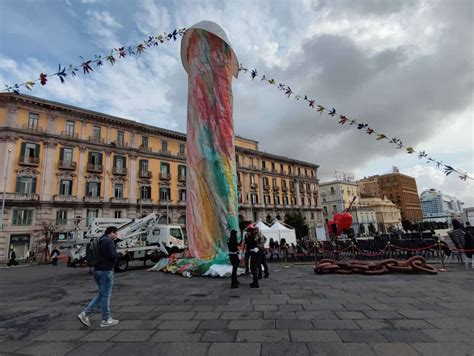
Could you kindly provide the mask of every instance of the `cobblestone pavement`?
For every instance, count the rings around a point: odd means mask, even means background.
[[[460,265],[450,265],[450,271],[433,276],[397,274],[378,276],[342,275],[315,275],[311,265],[292,265],[287,269],[276,263],[270,264],[271,272],[270,278],[261,280],[261,289],[249,289],[250,277],[240,277],[241,287],[231,291],[229,279],[187,278],[138,268],[116,276],[111,308],[113,317],[120,319],[120,325],[104,330],[99,327],[99,315],[93,316],[93,326],[87,329],[77,321],[76,315],[97,290],[87,270],[64,267],[40,266],[0,269],[0,354],[89,355],[362,355],[474,355],[474,269],[466,270]]]

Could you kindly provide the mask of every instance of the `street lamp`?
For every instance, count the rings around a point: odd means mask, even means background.
[[[5,208],[6,192],[8,176],[9,165],[11,152],[12,152],[12,148],[9,148],[8,151],[6,168],[4,176],[3,192],[2,203],[2,207],[0,217],[0,230],[3,230],[3,221]]]

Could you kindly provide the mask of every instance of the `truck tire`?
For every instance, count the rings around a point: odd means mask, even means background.
[[[122,257],[117,261],[115,269],[116,272],[124,272],[128,269],[129,265],[129,259],[126,257]]]

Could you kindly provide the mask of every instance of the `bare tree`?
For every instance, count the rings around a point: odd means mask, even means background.
[[[56,227],[52,220],[47,221],[43,221],[40,225],[38,232],[37,230],[38,243],[40,247],[39,249],[42,253],[42,257],[40,257],[40,261],[46,263],[50,262],[50,255],[49,246],[52,241],[53,235],[56,231]]]

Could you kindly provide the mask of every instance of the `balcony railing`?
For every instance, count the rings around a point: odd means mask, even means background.
[[[169,150],[165,150],[161,149],[159,151],[160,154],[170,156],[172,155],[170,151]]]
[[[73,195],[54,195],[53,197],[53,201],[58,202],[76,202],[77,200],[77,196]]]
[[[186,205],[186,201],[184,200],[180,200],[177,202],[178,206],[185,206]]]
[[[103,169],[103,165],[99,164],[93,164],[89,163],[87,166],[87,169],[89,172],[102,173]]]
[[[186,180],[186,175],[178,175],[178,181],[183,182],[187,181]]]
[[[268,170],[268,168],[264,167],[262,167],[261,170],[265,172],[269,171]]]
[[[252,189],[258,189],[258,184],[256,183],[251,183],[250,186]]]
[[[153,199],[145,198],[141,199],[137,199],[137,204],[149,205],[153,203]]]
[[[99,196],[84,196],[83,200],[86,204],[86,202],[91,203],[101,203],[103,202],[103,198]]]
[[[283,186],[281,187],[282,191],[283,192],[287,192],[288,189],[287,186]]]
[[[35,126],[31,125],[31,126],[27,124],[23,124],[22,127],[25,131],[26,130],[33,132],[37,132],[41,133],[45,131],[44,130],[43,128],[39,126]]]
[[[140,145],[139,148],[139,150],[146,152],[152,152],[152,148],[148,146],[146,146]]]
[[[72,161],[59,161],[58,166],[59,169],[74,170],[76,170],[77,164],[76,162]]]
[[[273,186],[273,191],[279,191],[280,189],[281,188],[277,186]]]
[[[130,146],[128,142],[120,141],[113,141],[110,143],[112,146],[128,148]]]
[[[171,180],[171,173],[164,172],[160,172],[159,177],[162,180]]]
[[[127,173],[127,171],[125,167],[113,167],[113,174],[118,175],[126,175]]]
[[[263,187],[264,190],[270,190],[270,185],[268,184],[264,184]]]
[[[152,173],[153,172],[149,171],[140,170],[139,173],[139,177],[142,178],[150,178],[152,177]]]
[[[130,201],[129,198],[119,197],[111,197],[110,199],[110,203],[113,204],[129,204]]]
[[[38,166],[40,158],[39,157],[21,156],[20,156],[19,160],[19,164],[24,165]]]
[[[185,159],[183,158],[187,158],[186,157],[185,153],[181,152],[179,152],[175,155],[177,155],[177,157]]]
[[[290,186],[290,192],[294,193],[295,191],[295,187],[294,186]]]
[[[75,140],[79,139],[79,134],[77,133],[72,132],[68,131],[61,131],[61,136],[68,138],[77,139]]]
[[[89,141],[95,143],[103,143],[101,144],[105,143],[105,142],[104,138],[100,137],[93,136],[89,136]]]
[[[4,192],[0,193],[0,201],[5,195],[5,200],[29,201],[39,201],[39,195],[35,193],[2,193]]]

